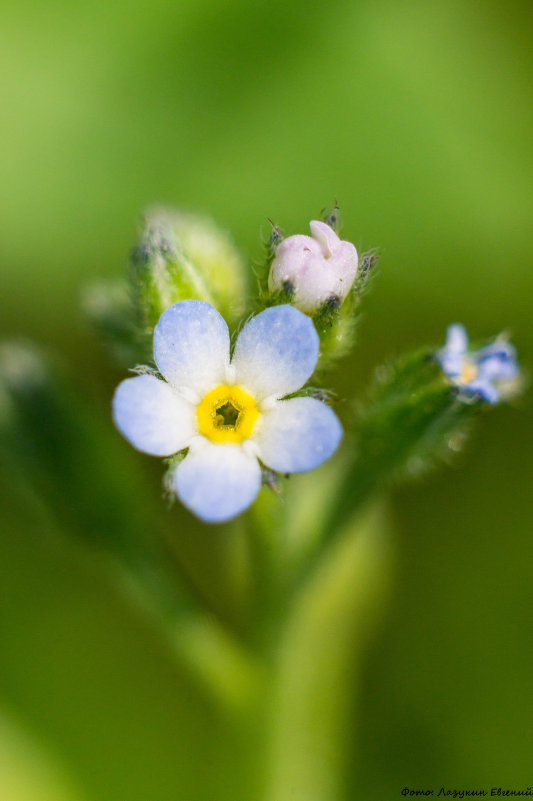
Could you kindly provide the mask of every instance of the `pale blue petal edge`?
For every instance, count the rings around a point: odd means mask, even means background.
[[[161,316],[154,330],[154,359],[161,374],[174,386],[180,388],[184,387],[201,394],[217,385],[225,382],[226,368],[229,362],[229,347],[230,343],[228,327],[219,312],[207,302],[196,300],[184,300],[169,307]]]
[[[517,376],[519,369],[516,359],[516,351],[510,343],[500,342],[488,346],[477,353],[477,361],[481,375],[486,379],[498,381],[511,379]]]
[[[290,305],[278,305],[266,309],[249,321],[240,332],[236,344],[232,362],[236,370],[237,382],[245,386],[258,401],[268,396],[282,397],[301,388],[314,371],[319,353],[319,338],[312,321],[309,317]]]
[[[334,412],[322,402],[312,398],[295,398],[277,402],[274,408],[263,415],[257,436],[253,437],[259,446],[261,459],[269,468],[283,473],[304,472],[311,470],[321,464],[335,452],[342,437],[342,426]]]
[[[454,354],[463,354],[467,350],[468,344],[468,336],[465,328],[462,324],[456,323],[449,326],[447,330],[447,335],[445,349],[447,351]]]
[[[482,378],[478,378],[460,387],[459,396],[463,395],[469,398],[473,398],[477,397],[482,399],[486,402],[492,404],[497,403],[500,398],[500,393],[494,385],[488,380],[483,380]]]
[[[261,471],[257,458],[246,453],[241,446],[206,443],[199,450],[190,452],[176,470],[175,479],[175,487],[179,499],[190,511],[205,522],[212,523],[224,522],[236,516],[246,509],[255,499],[261,484]]]
[[[151,375],[142,375],[121,381],[113,396],[113,417],[115,424],[124,437],[138,450],[156,456],[168,456],[184,448],[188,440],[194,433],[193,408],[188,402],[178,396],[167,383]]]

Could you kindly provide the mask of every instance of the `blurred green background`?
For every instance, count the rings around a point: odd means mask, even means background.
[[[105,428],[110,430],[109,398],[122,373],[113,367],[79,311],[82,288],[96,277],[121,277],[142,208],[156,202],[207,212],[230,231],[249,259],[260,257],[259,234],[271,216],[289,233],[307,232],[307,223],[337,198],[345,221],[344,236],[362,248],[381,246],[380,277],[367,301],[357,350],[338,372],[335,388],[346,398],[361,391],[377,362],[417,345],[442,342],[448,322],[462,321],[478,340],[509,327],[523,364],[531,364],[533,266],[533,91],[532,8],[528,2],[347,0],[328,3],[165,0],[85,3],[23,0],[4,3],[0,21],[1,113],[0,256],[2,283],[0,324],[3,336],[36,340],[62,355]],[[533,520],[532,393],[509,408],[497,408],[453,467],[394,494],[395,566],[387,611],[363,664],[346,734],[348,757],[346,798],[382,801],[399,797],[402,787],[526,787],[532,783],[533,719]],[[255,798],[239,765],[239,745],[227,740],[220,722],[196,696],[189,670],[174,661],[150,624],[117,586],[98,552],[67,536],[37,503],[8,491],[0,544],[0,798],[4,801],[153,801]],[[199,529],[182,510],[156,511],[174,537],[198,536],[205,553],[220,548],[221,531]],[[145,479],[148,502],[156,507],[160,468],[116,438],[117,453]]]

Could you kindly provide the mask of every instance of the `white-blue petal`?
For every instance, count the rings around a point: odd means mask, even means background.
[[[451,353],[442,350],[438,355],[438,359],[443,372],[450,378],[458,378],[461,374],[465,362],[464,358],[461,354]]]
[[[465,327],[461,324],[456,323],[449,326],[447,330],[447,334],[445,350],[446,350],[454,354],[462,354],[467,350],[468,344],[468,338]]]
[[[266,309],[249,321],[240,332],[236,344],[232,363],[236,369],[237,382],[250,391],[258,401],[270,396],[282,397],[300,388],[313,373],[318,358],[319,348],[319,339],[311,319],[291,305],[278,305]]]
[[[485,379],[498,381],[509,380],[517,376],[519,370],[514,347],[509,343],[502,342],[500,343],[494,343],[479,351],[477,357],[480,374]]]
[[[259,446],[259,457],[269,468],[283,473],[302,472],[308,471],[318,466],[334,453],[342,437],[342,427],[335,413],[323,403],[315,399],[300,397],[277,402],[273,409],[262,415],[258,432],[253,438]]]
[[[117,388],[113,400],[113,416],[115,424],[124,437],[137,449],[154,456],[168,456],[175,453],[185,447],[187,442],[195,433],[194,422],[194,410],[190,403],[179,397],[167,383],[151,375],[141,375],[123,381]]]
[[[248,454],[241,446],[206,443],[200,448],[190,452],[176,470],[175,485],[178,497],[187,508],[202,520],[209,523],[219,523],[229,520],[244,511],[255,499],[261,484],[261,471],[257,458]]]
[[[225,383],[226,369],[229,362],[229,333],[225,321],[214,307],[204,301],[192,300],[185,300],[171,306],[162,315],[154,330],[154,359],[161,374],[176,388],[188,388],[200,397],[215,386]]]
[[[500,398],[500,393],[490,381],[478,378],[461,387],[460,392],[472,397],[478,396],[487,402],[493,404],[498,402]]]

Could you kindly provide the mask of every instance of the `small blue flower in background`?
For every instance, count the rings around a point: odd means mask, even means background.
[[[113,401],[114,421],[121,433],[139,450],[155,456],[170,456],[188,447],[187,455],[177,468],[173,477],[176,494],[187,508],[206,522],[223,522],[239,514],[253,502],[261,485],[260,459],[268,468],[282,473],[303,472],[313,469],[331,456],[340,442],[343,430],[334,412],[322,402],[309,397],[283,398],[301,388],[314,371],[319,352],[319,340],[311,319],[290,305],[281,305],[267,308],[248,322],[239,333],[231,361],[229,329],[216,309],[205,301],[185,300],[172,305],[161,316],[154,330],[154,360],[164,381],[149,373],[126,379],[117,388]]]
[[[505,340],[498,340],[474,352],[468,351],[468,338],[465,328],[460,324],[454,324],[448,327],[445,347],[437,353],[437,358],[443,371],[452,384],[459,389],[458,397],[462,400],[469,402],[480,399],[492,404],[511,394],[515,387],[519,372],[515,347]]]

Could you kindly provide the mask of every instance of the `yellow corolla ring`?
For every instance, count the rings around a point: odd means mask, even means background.
[[[220,385],[206,394],[196,409],[199,431],[204,436],[216,443],[239,443],[248,438],[252,433],[259,414],[254,400],[250,394],[238,386]]]

